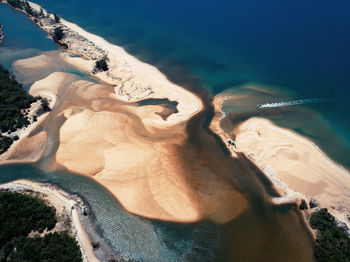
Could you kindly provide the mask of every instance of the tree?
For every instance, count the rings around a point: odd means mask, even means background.
[[[109,57],[105,56],[104,57],[96,61],[95,66],[95,71],[106,71],[108,70],[108,66],[107,62],[108,58]]]
[[[61,19],[58,15],[54,14],[52,15],[54,15],[54,19],[55,23],[59,23],[61,20]]]
[[[51,108],[49,107],[49,103],[47,99],[48,98],[42,98],[41,101],[41,109],[45,112],[51,111]]]
[[[317,261],[322,262],[334,261],[335,262],[350,262],[350,238],[347,234],[344,228],[337,226],[335,219],[328,211],[326,208],[324,208],[316,212],[311,215],[310,222],[311,227],[318,230],[317,235],[315,251],[315,257]]]
[[[303,198],[300,205],[299,204],[299,209],[302,210],[304,210],[308,208],[308,207],[306,202]]]
[[[63,39],[64,35],[64,33],[62,27],[56,27],[53,34],[53,39],[56,43],[57,42]]]

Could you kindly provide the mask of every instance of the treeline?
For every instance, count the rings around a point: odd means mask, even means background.
[[[4,192],[0,192],[0,250],[2,250],[2,254],[0,262],[11,261],[45,261],[82,262],[81,253],[78,244],[67,232],[53,233],[48,234],[41,238],[37,235],[31,238],[27,235],[33,231],[41,233],[46,229],[50,230],[54,228],[57,221],[55,209],[46,205],[42,200],[26,195],[16,193]]]
[[[47,106],[47,100],[39,97],[34,97],[30,95],[23,89],[21,84],[18,83],[13,75],[1,65],[0,66],[0,138],[0,154],[4,153],[11,145],[13,141],[18,139],[18,135],[10,136],[9,135],[17,130],[28,126],[31,120],[36,121],[38,115],[46,111],[50,110]],[[29,119],[28,115],[29,109],[32,103],[37,101],[41,99],[42,109],[37,112],[37,115],[32,118],[34,119]],[[7,132],[7,135],[3,134]]]
[[[33,17],[35,22],[41,25],[43,24],[37,19],[44,18],[50,19],[51,24],[60,23],[61,19],[58,15],[49,13],[48,12],[45,14],[43,9],[42,8],[38,11],[34,10],[30,5],[28,1],[18,0],[8,0],[9,5],[17,9],[19,9],[25,11],[29,16]],[[63,30],[61,26],[57,26],[53,32],[52,33],[52,37],[55,42],[64,46],[67,47],[65,44],[58,42],[63,39],[64,35],[64,34]]]
[[[13,7],[24,11],[31,16],[35,18],[40,18],[44,17],[50,18],[50,16],[53,15],[49,13],[45,16],[43,8],[39,10],[41,11],[37,11],[32,8],[28,1],[24,0],[7,0],[8,4]],[[54,18],[53,21],[57,23],[60,21],[60,17],[59,17],[55,14],[54,15],[53,13]]]
[[[331,215],[326,208],[324,208],[316,212],[311,215],[310,224],[312,228],[317,230],[317,235],[315,253],[315,257],[317,261],[322,262],[350,262],[350,238],[346,231],[343,227],[337,225],[334,216]]]

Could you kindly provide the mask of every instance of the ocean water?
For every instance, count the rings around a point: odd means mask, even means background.
[[[35,25],[31,20],[27,19],[26,15],[10,8],[4,4],[0,4],[0,23],[3,24],[3,29],[4,37],[3,42],[0,47],[0,63],[7,68],[11,70],[12,63],[16,60],[31,57],[39,54],[44,51],[48,51],[57,50],[56,45],[49,39],[45,37],[48,35]]]
[[[149,2],[139,0],[130,2],[108,1],[70,1],[36,0],[44,7],[81,26],[88,31],[102,36],[111,42],[122,46],[132,54],[160,68],[169,78],[189,88],[204,88],[214,95],[221,92],[248,95],[246,100],[241,100],[239,104],[226,104],[224,110],[228,112],[240,112],[247,116],[260,115],[271,118],[279,125],[289,127],[312,139],[343,164],[349,162],[348,125],[349,110],[347,106],[349,69],[349,5],[346,1],[311,3],[304,3],[300,1],[247,1],[243,3],[222,0],[214,2],[157,1]],[[21,178],[57,183],[67,190],[81,194],[89,203],[96,217],[96,221],[106,239],[118,250],[134,258],[145,261],[279,261],[283,258],[293,261],[303,261],[303,256],[310,251],[310,243],[294,206],[273,207],[257,202],[244,214],[226,225],[218,226],[205,221],[194,224],[180,224],[155,221],[132,215],[125,211],[107,190],[88,178],[65,172],[44,172],[30,165],[10,166],[0,166],[0,182]],[[5,42],[0,48],[0,62],[10,68],[14,60],[39,54],[44,51],[57,50],[57,46],[45,38],[46,34],[39,29],[22,14],[0,4],[0,23],[5,24]],[[322,103],[299,105],[282,109],[263,111],[257,109],[257,104],[299,100],[310,98],[331,99]],[[70,67],[62,68],[62,71],[74,73],[80,78],[88,78]],[[253,83],[261,88],[247,90],[243,88],[245,83]],[[272,87],[274,95],[265,95]],[[305,114],[311,117],[305,122]]]
[[[332,134],[324,133],[319,129],[307,135],[333,158],[346,166],[350,167],[350,91],[350,33],[350,2],[345,0],[333,1],[281,1],[275,0],[261,1],[257,0],[239,1],[220,0],[216,1],[186,1],[182,0],[166,1],[157,0],[150,2],[141,0],[129,1],[107,1],[77,0],[73,1],[37,0],[36,2],[93,33],[100,35],[113,43],[123,46],[127,51],[145,61],[155,65],[171,79],[187,87],[204,87],[213,95],[226,90],[238,89],[242,84],[253,82],[260,85],[275,86],[289,89],[294,92],[293,100],[316,98],[330,99],[318,104],[297,105],[285,112],[289,117],[289,121],[277,121],[271,117],[277,124],[293,129],[303,134],[310,131],[299,118],[301,114],[294,114],[293,110],[299,111],[305,108],[317,111],[332,130]],[[258,104],[265,103],[282,102],[285,96],[272,96],[267,100],[257,101]],[[334,136],[341,142],[337,143],[331,142]],[[319,125],[318,119],[312,119],[314,125]]]
[[[240,178],[245,185],[251,205],[240,217],[224,225],[216,225],[207,221],[191,224],[171,223],[146,219],[126,212],[115,198],[103,187],[89,178],[62,171],[55,171],[49,172],[43,171],[32,165],[1,165],[0,170],[0,183],[22,178],[26,178],[36,181],[56,183],[68,191],[80,194],[89,204],[94,214],[95,221],[107,241],[112,245],[114,249],[140,261],[270,261],[281,261],[282,257],[286,261],[309,261],[312,254],[311,242],[298,213],[296,206],[292,205],[276,207],[266,202],[260,188],[256,190],[255,186],[260,184],[256,178],[251,180],[245,176]],[[0,54],[5,50],[10,50],[7,56],[0,55],[0,63],[4,63],[9,69],[16,59],[29,57],[48,51],[57,50],[57,46],[46,40],[46,34],[42,32],[29,20],[19,12],[15,12],[4,5],[0,5],[0,17],[1,21],[7,29],[7,43],[0,47]],[[90,77],[66,65],[54,62],[55,66],[49,69],[29,75],[21,74],[16,75],[20,81],[31,82],[44,77],[52,71],[62,71],[75,74],[77,79],[93,81]],[[49,146],[43,159],[37,164],[41,167],[50,162],[50,157],[57,146],[57,123],[49,122]],[[18,56],[16,52],[27,49],[31,50]],[[55,108],[50,116],[56,112]],[[220,156],[225,154],[219,151]],[[269,183],[265,180],[267,188]]]

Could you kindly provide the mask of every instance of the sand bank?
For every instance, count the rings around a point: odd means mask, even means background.
[[[120,100],[134,102],[146,98],[168,98],[169,100],[178,102],[178,113],[171,115],[167,120],[167,125],[177,124],[189,119],[203,108],[202,102],[197,96],[183,88],[171,82],[155,67],[141,61],[127,53],[122,47],[111,44],[101,37],[88,32],[78,26],[63,19],[58,24],[53,21],[53,15],[44,10],[45,17],[38,18],[37,24],[44,30],[50,34],[52,34],[55,28],[59,26],[63,29],[65,36],[59,43],[67,45],[70,53],[79,55],[81,57],[73,56],[65,56],[66,62],[70,63],[81,70],[88,73],[93,72],[95,61],[107,55],[109,71],[97,73],[95,76],[108,83],[115,86],[115,96]],[[41,7],[35,3],[30,3],[34,10],[39,11]]]
[[[19,163],[28,163],[35,162],[39,160],[46,147],[47,139],[46,133],[42,131],[32,134],[33,131],[43,123],[49,114],[49,111],[39,116],[36,122],[33,121],[33,116],[36,115],[41,106],[41,100],[32,104],[28,117],[31,122],[29,126],[16,131],[13,135],[19,135],[19,140],[14,142],[8,150],[0,156],[0,164]],[[60,72],[56,72],[51,74],[47,77],[34,83],[30,88],[29,93],[34,96],[40,96],[48,99],[50,108],[54,108],[56,101],[56,97],[58,90],[65,82],[74,80],[75,76],[67,73]],[[39,62],[39,66],[41,63],[40,57],[45,60],[45,56],[42,56],[34,58]],[[27,60],[22,60],[17,63],[18,65],[27,64]],[[23,66],[28,68],[29,66]]]
[[[247,203],[245,197],[239,192],[219,179],[212,181],[207,181],[199,175],[197,179],[193,184],[189,183],[190,176],[194,176],[199,170],[185,170],[177,155],[177,151],[181,148],[187,137],[185,126],[179,125],[168,128],[164,126],[152,126],[154,118],[160,119],[160,115],[152,114],[152,110],[159,110],[159,106],[147,106],[147,111],[140,107],[117,103],[114,98],[110,98],[110,93],[103,91],[103,87],[83,81],[79,81],[72,84],[67,90],[71,98],[74,92],[77,105],[71,104],[62,112],[66,119],[60,130],[60,143],[56,155],[56,163],[72,171],[91,176],[113,193],[127,210],[136,214],[151,218],[171,221],[192,222],[207,218],[219,223],[227,222],[242,212],[246,207]]]
[[[41,27],[51,34],[56,26],[62,26],[66,36],[61,42],[67,45],[69,52],[80,55],[80,57],[66,53],[59,58],[89,74],[93,69],[94,61],[108,54],[109,70],[95,75],[110,85],[98,84],[86,81],[75,81],[64,91],[57,87],[61,84],[62,73],[47,76],[46,80],[35,82],[32,89],[48,96],[53,100],[58,91],[62,103],[42,126],[64,119],[59,132],[59,145],[50,168],[64,167],[71,171],[90,176],[110,190],[128,211],[150,218],[173,221],[190,222],[207,219],[220,223],[228,222],[243,212],[247,207],[248,203],[245,197],[230,179],[229,172],[222,177],[199,161],[194,150],[187,152],[189,158],[195,161],[184,164],[180,156],[187,138],[186,127],[187,121],[203,108],[202,101],[195,95],[171,82],[156,68],[140,61],[127,53],[120,47],[111,44],[99,37],[91,34],[78,27],[62,19],[58,25],[54,23],[51,16],[38,19]],[[166,98],[177,103],[177,113],[171,114],[165,121],[158,113],[163,109],[158,105],[136,106],[134,102],[148,98]],[[16,70],[31,70],[30,65],[32,61],[22,61],[16,64]],[[43,66],[49,61],[44,55],[34,58],[38,65]],[[46,86],[48,80],[53,87]],[[33,5],[33,8],[38,10],[38,6]]]
[[[312,199],[322,207],[328,208],[331,213],[350,228],[350,224],[347,218],[350,214],[350,172],[332,160],[313,143],[309,140],[290,130],[283,128],[277,126],[270,121],[262,118],[254,117],[247,120],[240,124],[238,128],[234,129],[231,134],[226,134],[220,127],[220,122],[222,115],[220,110],[222,102],[225,98],[222,94],[215,98],[216,117],[211,127],[220,134],[220,136],[225,143],[234,136],[237,148],[232,146],[228,147],[234,157],[238,152],[242,152],[248,157],[259,167],[264,171],[282,195],[282,197],[274,199],[275,203],[291,202],[297,199]]]

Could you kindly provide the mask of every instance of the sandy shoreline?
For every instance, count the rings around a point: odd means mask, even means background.
[[[46,17],[38,19],[37,24],[50,35],[56,26],[61,26],[66,36],[60,43],[68,45],[68,53],[61,54],[59,58],[88,74],[93,71],[94,62],[104,56],[108,56],[109,71],[97,73],[96,77],[109,84],[109,86],[81,81],[75,81],[66,89],[79,102],[66,105],[59,114],[66,120],[59,130],[60,143],[55,156],[55,163],[64,167],[71,171],[90,176],[110,190],[128,211],[145,217],[178,222],[194,222],[205,218],[220,223],[228,222],[245,210],[247,201],[241,193],[228,187],[223,179],[213,178],[213,183],[220,191],[207,196],[211,184],[203,179],[189,185],[181,164],[176,158],[176,153],[188,137],[185,131],[187,121],[203,109],[202,101],[195,95],[183,88],[172,83],[155,67],[144,63],[125,52],[123,48],[111,44],[102,38],[87,32],[78,26],[62,19],[59,24],[53,23],[53,16],[44,11]],[[322,194],[318,191],[308,196],[308,190],[319,182],[323,185],[329,171],[339,172],[332,164],[315,168],[329,170],[320,178],[316,173],[310,178],[301,178],[283,171],[283,160],[278,159],[279,166],[273,166],[268,162],[274,158],[267,159],[264,152],[257,150],[257,142],[266,143],[272,140],[255,141],[251,135],[252,131],[260,130],[262,121],[253,118],[246,127],[242,125],[236,140],[238,148],[228,147],[233,158],[238,158],[237,152],[242,152],[263,170],[284,196],[274,202],[294,201],[299,192],[305,198],[320,198],[321,202],[336,194],[336,186],[343,181],[347,182],[346,176],[340,175],[339,182]],[[165,120],[155,113],[160,110],[159,106],[135,107],[131,103],[148,98],[164,98],[178,102],[178,113],[172,114]],[[64,81],[63,73],[53,73],[43,80],[36,82],[32,87],[40,94],[48,96],[54,104],[59,87]],[[211,129],[220,136],[225,144],[231,136],[220,129],[220,112],[222,99],[215,99],[214,103],[218,115],[213,118]],[[311,156],[316,155],[314,146],[304,139],[300,148],[312,150]],[[284,133],[277,137],[281,142],[287,137],[294,142],[300,140],[294,135]],[[262,130],[271,132],[277,130],[268,122]],[[45,62],[45,55],[34,59],[39,65]],[[49,79],[58,86],[51,88],[44,87]],[[238,208],[227,215],[228,207],[234,205]],[[329,163],[328,159],[317,155],[317,159]],[[21,66],[30,65],[30,60],[23,60]],[[33,9],[39,10],[41,6],[31,3]],[[27,143],[29,147],[35,143],[33,140]],[[301,169],[297,167],[293,172],[298,173]],[[341,204],[335,203],[340,211]],[[71,53],[81,57],[68,55]],[[326,202],[328,206],[335,204]],[[272,157],[276,152],[270,152]]]
[[[89,208],[79,196],[75,194],[70,194],[55,185],[47,183],[40,183],[22,179],[20,179],[0,185],[0,190],[7,190],[11,192],[24,193],[29,190],[30,190],[36,193],[40,193],[39,198],[43,199],[47,204],[56,208],[58,219],[56,226],[52,231],[57,231],[68,230],[71,234],[76,239],[79,244],[83,259],[83,261],[103,261],[114,258],[120,261],[128,261],[124,258],[111,252],[109,247],[102,241],[104,241],[95,231],[90,218],[85,214],[89,212]],[[99,242],[99,249],[94,250],[92,243],[96,243]],[[88,230],[90,234],[88,234],[86,230]],[[93,239],[90,238],[91,235]]]
[[[53,22],[53,16],[44,11],[45,17],[39,18],[37,24],[50,35],[56,26],[61,26],[66,35],[61,42],[68,46],[68,53],[61,53],[58,58],[89,74],[93,69],[96,60],[107,54],[109,71],[94,75],[110,85],[92,83],[87,81],[75,81],[63,90],[48,87],[44,84],[49,78],[51,83],[65,83],[62,73],[53,73],[44,80],[38,81],[31,87],[39,94],[48,96],[54,102],[58,91],[62,104],[54,107],[55,114],[40,127],[64,120],[59,129],[59,144],[50,168],[54,169],[58,166],[66,168],[70,171],[89,176],[109,189],[128,211],[145,217],[176,222],[194,222],[205,218],[220,223],[228,222],[237,216],[247,208],[247,200],[241,192],[226,182],[224,178],[218,178],[208,168],[203,171],[213,178],[208,181],[200,174],[195,181],[188,183],[191,172],[184,169],[177,152],[187,140],[186,127],[188,120],[203,109],[202,101],[196,95],[181,87],[172,83],[155,67],[144,63],[127,53],[120,47],[110,44],[101,37],[88,33],[76,25],[61,19],[60,23]],[[172,114],[165,120],[158,114],[163,109],[158,105],[136,107],[134,102],[147,98],[164,99],[177,102],[177,112]],[[16,69],[30,72],[50,61],[44,54],[37,57],[16,62]],[[31,150],[36,141],[31,137],[26,146],[22,144],[18,147]],[[41,10],[38,5],[31,3],[33,10]],[[204,167],[198,166],[196,173]],[[237,208],[228,209],[229,205]],[[47,125],[44,130],[51,129]],[[18,156],[14,155],[13,162]]]
[[[226,99],[225,95],[219,95],[215,97],[214,103],[216,114],[211,125],[212,130],[218,133],[223,142],[227,144],[228,139],[234,140],[237,147],[227,146],[234,158],[238,152],[242,152],[263,171],[276,187],[282,196],[271,200],[277,204],[299,201],[304,198],[308,203],[311,200],[318,204],[319,208],[328,208],[329,212],[350,229],[350,224],[348,217],[350,214],[350,172],[337,163],[330,159],[322,150],[309,140],[290,130],[283,128],[277,126],[270,121],[266,119],[255,117],[246,120],[228,134],[223,131],[220,126],[220,121],[223,117],[221,110],[222,103]],[[236,99],[232,97],[228,99]]]

